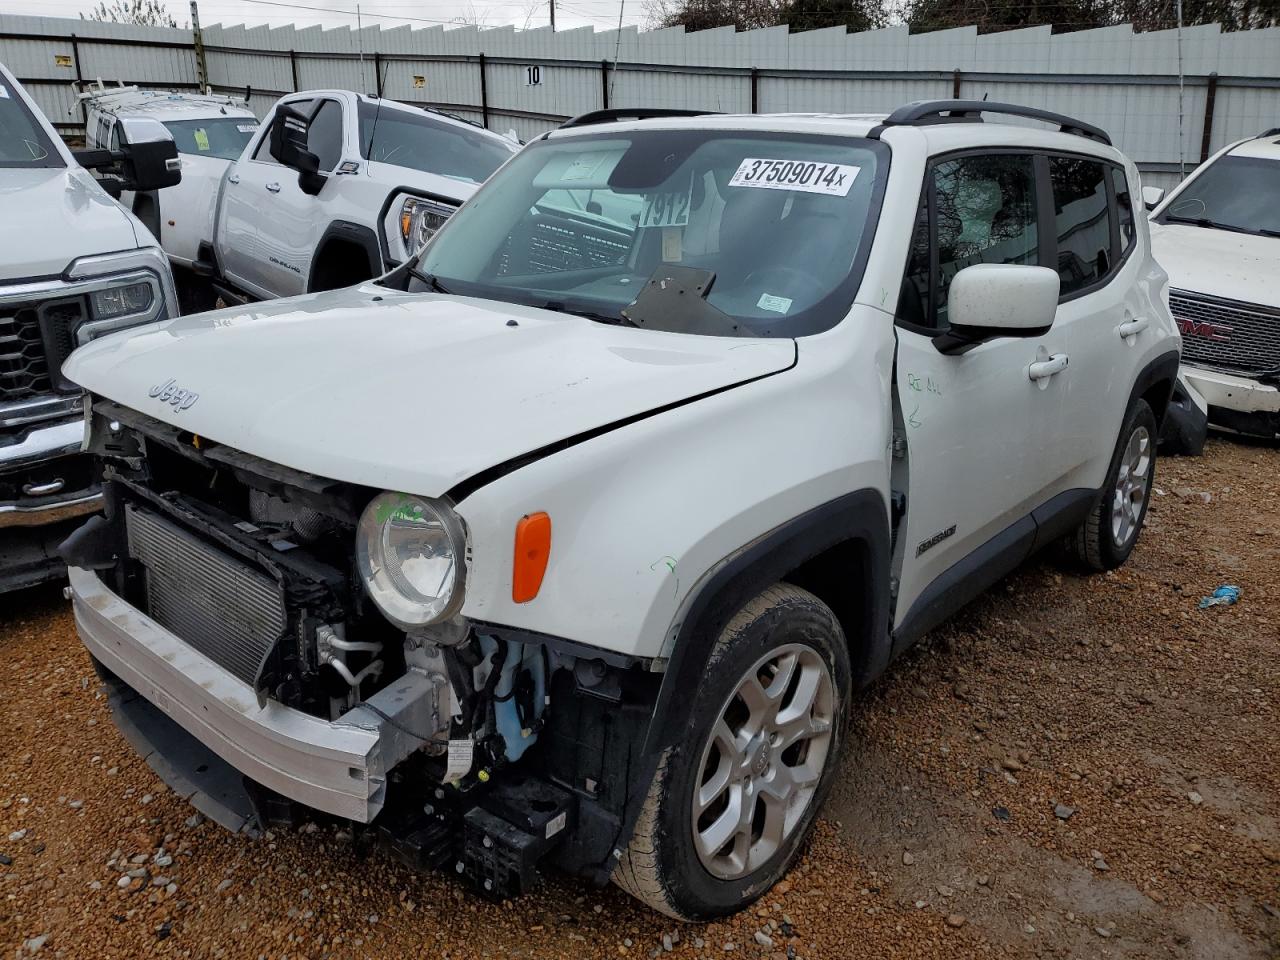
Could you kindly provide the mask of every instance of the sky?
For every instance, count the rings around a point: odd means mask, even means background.
[[[463,22],[487,26],[546,27],[549,23],[549,0],[360,0],[359,5],[363,25],[397,26],[407,23],[416,27]],[[356,0],[198,0],[201,23],[288,25],[356,26]],[[556,29],[592,26],[600,30],[615,28],[621,11],[623,24],[643,27],[647,19],[646,0],[556,0]],[[97,0],[0,0],[0,13],[76,18],[96,5]],[[181,26],[190,20],[189,0],[162,0]]]

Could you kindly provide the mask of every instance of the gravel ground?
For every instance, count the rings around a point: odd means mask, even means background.
[[[669,945],[675,957],[821,958],[1098,957],[1280,958],[1280,562],[1280,449],[1213,440],[1202,459],[1162,461],[1147,531],[1128,567],[1112,575],[1084,579],[1045,558],[1026,567],[930,638],[860,702],[843,775],[803,863],[757,909],[716,925],[676,927],[612,889],[593,890],[556,877],[518,904],[487,905],[445,877],[414,875],[378,853],[361,860],[332,828],[304,828],[253,842],[208,825],[165,789],[115,732],[66,608],[56,590],[0,599],[0,913],[0,951],[9,956],[108,957],[647,957]],[[1239,605],[1198,611],[1197,600],[1225,581],[1244,589]]]

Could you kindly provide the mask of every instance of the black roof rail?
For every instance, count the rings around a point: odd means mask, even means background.
[[[1259,138],[1280,135],[1280,127],[1274,127],[1258,135]]]
[[[991,113],[1035,119],[1057,124],[1061,132],[1087,137],[1110,146],[1112,142],[1109,136],[1100,128],[1068,116],[1037,108],[999,102],[966,100],[914,101],[899,107],[883,121],[883,126],[914,125],[953,122],[982,122],[982,113]]]
[[[661,108],[642,108],[613,108],[597,110],[581,114],[562,123],[558,129],[565,129],[631,119],[635,120],[670,117],[686,117],[710,115],[716,111]]]

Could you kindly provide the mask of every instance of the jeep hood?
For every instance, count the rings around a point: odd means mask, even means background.
[[[8,168],[0,180],[0,210],[4,210],[4,225],[0,232],[0,281],[33,279],[59,275],[78,257],[135,249],[139,244],[130,215],[98,186],[90,174],[79,167]]]
[[[93,393],[249,454],[325,478],[437,497],[481,471],[563,440],[791,367],[796,355],[794,340],[701,337],[608,325],[571,315],[469,298],[395,292],[369,283],[357,288],[178,318],[97,340],[75,351],[63,368],[67,376]]]
[[[1275,307],[1280,305],[1280,290],[1275,281],[1280,272],[1280,239],[1188,225],[1151,223],[1152,254],[1170,276],[1170,287],[1238,301]]]

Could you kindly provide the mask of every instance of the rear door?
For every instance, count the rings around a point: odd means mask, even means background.
[[[1142,344],[1154,334],[1153,317],[1147,317],[1136,276],[1141,264],[1129,255],[1137,243],[1132,202],[1122,168],[1097,158],[1064,154],[1048,156],[1061,292],[1056,324],[1067,337],[1070,367],[1063,379],[1065,411],[1055,455],[1059,462],[1052,492],[1095,490],[1104,480],[1127,405]]]
[[[946,595],[962,594],[965,574],[997,576],[1026,557],[1035,535],[1029,513],[1042,501],[1053,472],[1051,453],[1061,418],[1063,389],[1059,375],[1032,381],[1028,368],[1033,362],[1066,351],[1066,336],[1056,325],[1039,337],[993,337],[961,354],[943,354],[932,339],[947,330],[947,295],[952,278],[963,268],[980,263],[1043,265],[1052,262],[1052,244],[1042,228],[1044,163],[1028,151],[987,151],[940,157],[929,168],[897,314],[898,342],[895,385],[907,449],[906,510],[896,622],[901,625],[909,611],[929,619],[939,599],[928,590],[950,582]]]
[[[259,224],[263,259],[264,285],[273,296],[282,297],[306,292],[312,261],[321,238],[332,220],[342,218],[333,210],[340,179],[332,175],[347,149],[343,104],[336,99],[324,98],[314,102],[308,133],[308,147],[319,159],[319,173],[331,175],[314,197],[302,191],[296,172],[282,167],[262,185],[267,194]],[[369,210],[368,219],[376,218],[377,210]]]

